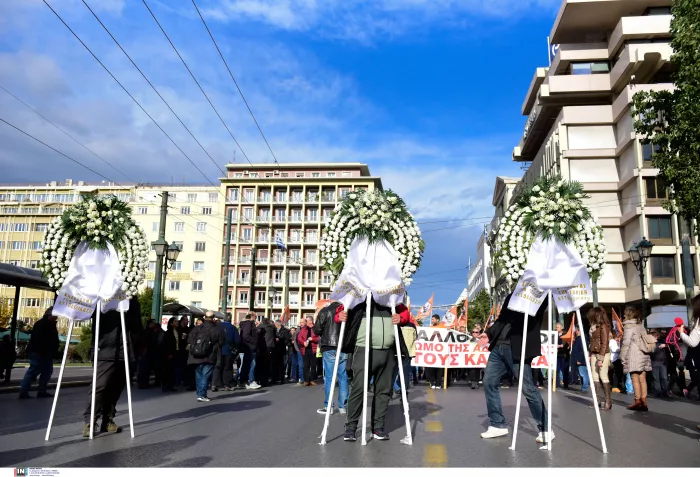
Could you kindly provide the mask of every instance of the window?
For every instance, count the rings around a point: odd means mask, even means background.
[[[39,260],[31,260],[29,263],[29,268],[36,269],[39,267]]]
[[[294,285],[298,285],[299,283],[299,272],[297,271],[290,271],[289,274],[289,280],[290,284]]]
[[[23,250],[25,247],[25,242],[19,241],[12,241],[10,245],[12,250]]]
[[[209,193],[209,202],[218,202],[218,193]]]
[[[316,300],[315,299],[315,293],[311,292],[312,293],[307,292],[306,294],[305,292],[305,303],[307,306],[312,305],[314,305]]]
[[[237,201],[239,198],[239,189],[233,189],[229,190],[229,201]]]
[[[341,199],[345,199],[350,192],[350,189],[344,189],[340,190]]]
[[[24,306],[29,307],[39,307],[40,303],[40,299],[38,298],[26,298],[22,301],[24,301]]]
[[[172,244],[176,245],[179,249],[180,251],[184,250],[184,246],[182,241],[173,241]]]
[[[320,174],[319,172],[316,172],[312,173],[312,178],[320,178]]]
[[[653,256],[650,258],[651,266],[651,270],[652,282],[659,283],[675,283],[675,256]]]
[[[202,214],[205,215],[212,215],[212,207],[202,207]]]
[[[195,261],[193,265],[193,271],[204,271],[205,269],[205,262],[201,261]]]
[[[43,232],[47,231],[48,227],[48,223],[38,223],[34,224],[34,231],[39,232]]]
[[[643,15],[643,16],[666,15],[671,15],[671,7],[648,7],[645,11]]]
[[[289,173],[285,172],[282,172],[281,175],[282,178],[287,178],[289,177]]]
[[[247,202],[252,202],[254,198],[254,190],[250,189],[246,189],[244,192],[244,200]]]
[[[200,301],[192,301],[191,303],[191,307],[192,306],[200,308],[202,307],[202,302]]]
[[[204,222],[198,222],[196,226],[198,232],[202,233],[206,232],[206,225],[208,225]]]
[[[243,178],[243,173],[235,173],[234,176],[234,178],[238,178],[239,179]]]
[[[252,229],[248,228],[243,228],[242,231],[242,240],[247,241],[251,241],[252,237]]]
[[[343,171],[342,176],[348,178],[346,177],[351,177],[352,175],[352,173],[350,172],[344,172]]]
[[[148,213],[148,207],[138,207],[137,210],[137,214],[142,215],[147,215]]]
[[[190,207],[188,206],[184,206],[180,208],[180,213],[183,215],[189,215],[191,211]]]
[[[154,261],[149,261],[149,263],[148,270],[151,272],[155,272],[156,270],[156,262]]]
[[[203,289],[203,282],[201,281],[193,281],[192,284],[192,291],[202,291]]]
[[[262,191],[260,194],[260,201],[265,202],[269,202],[271,199],[271,195],[270,191]]]
[[[671,223],[671,216],[651,217],[646,218],[648,222],[649,238],[654,240],[655,243],[669,245],[673,244],[673,239]]]
[[[279,193],[278,191],[277,200],[279,202],[286,202],[287,200],[287,192],[285,191],[280,191]]]
[[[252,220],[253,216],[253,208],[247,207],[246,206],[243,210],[243,214],[244,218],[248,220]]]
[[[24,223],[13,223],[15,224],[11,224],[10,229],[11,232],[23,232],[28,231],[28,224]]]
[[[605,61],[599,61],[595,62],[571,62],[570,67],[570,75],[581,75],[602,74],[606,74],[610,72],[610,66],[609,62]]]
[[[196,242],[195,245],[195,251],[200,252],[204,252],[206,248],[206,243],[204,242]]]
[[[9,265],[16,266],[21,266],[21,261],[19,260],[9,260],[8,263]]]
[[[297,306],[299,303],[299,296],[297,292],[291,292],[289,295],[289,304],[292,306]]]
[[[41,250],[42,248],[42,242],[40,241],[32,241],[34,242],[30,242],[30,249],[33,250]]]
[[[273,176],[273,174],[271,173],[265,173],[264,177],[267,178],[272,178]]]
[[[259,176],[258,172],[251,172],[249,175],[250,178],[258,178]]]
[[[651,162],[653,158],[653,155],[659,152],[661,146],[655,145],[652,143],[642,144],[642,155],[644,163]]]
[[[305,177],[305,173],[303,172],[297,172],[295,175],[296,178],[303,178]]]
[[[8,228],[8,224],[6,223],[0,223],[0,232],[3,232],[7,230]]]
[[[184,222],[175,222],[174,225],[174,231],[177,232],[184,232],[185,224]]]
[[[152,225],[152,232],[156,232],[159,231],[159,223],[157,222],[153,222]]]
[[[328,172],[327,175],[328,178],[334,178],[336,177],[336,173],[334,172]]]
[[[154,287],[154,282],[153,280],[149,280],[148,282],[147,280],[147,288],[149,288],[153,289]]]
[[[197,194],[195,193],[188,193],[187,196],[187,202],[188,202],[192,203],[197,201]]]
[[[174,262],[172,264],[171,270],[174,271],[181,271],[182,269],[182,262],[178,261]]]
[[[169,291],[179,291],[180,289],[180,281],[170,281],[169,284]]]
[[[307,258],[309,263],[313,264],[317,263],[316,262],[317,253],[316,250],[311,250],[307,252]]]
[[[649,199],[665,200],[668,199],[668,193],[667,188],[665,184],[661,178],[655,177],[657,178],[645,178],[645,182],[647,197]]]
[[[248,303],[248,296],[249,296],[247,291],[242,291],[240,292],[239,293],[239,304],[242,305],[247,305]]]

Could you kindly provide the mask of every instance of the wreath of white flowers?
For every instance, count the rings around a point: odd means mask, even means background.
[[[39,267],[53,289],[59,289],[63,284],[77,245],[81,242],[87,242],[91,248],[105,249],[109,241],[118,252],[124,280],[122,290],[128,299],[137,294],[139,285],[143,282],[148,265],[148,257],[149,247],[143,230],[134,222],[128,205],[112,196],[105,197],[84,197],[80,203],[66,211],[50,223],[43,241],[43,250]]]
[[[401,276],[405,286],[411,285],[413,276],[420,266],[425,245],[421,237],[420,229],[401,198],[390,190],[384,191],[376,190],[372,192],[360,191],[351,193],[338,205],[325,224],[323,235],[319,248],[324,268],[331,273],[334,283],[343,270],[345,258],[355,238],[366,238],[371,242],[384,240],[391,244],[397,253],[402,272]]]
[[[545,239],[553,237],[564,243],[573,244],[581,256],[593,281],[597,281],[603,273],[606,261],[606,247],[603,229],[591,215],[583,200],[588,197],[584,192],[580,183],[566,181],[558,177],[541,179],[530,189],[523,192],[508,210],[498,232],[495,249],[497,260],[509,282],[516,282],[524,272],[530,249],[537,235],[541,235]]]

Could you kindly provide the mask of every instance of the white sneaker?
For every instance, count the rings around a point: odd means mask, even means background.
[[[326,415],[327,411],[327,409],[325,408],[321,408],[317,410],[318,415],[319,414]],[[333,408],[331,408],[331,412],[330,413],[331,415],[335,414],[335,409]]]
[[[507,436],[509,432],[507,428],[498,428],[490,426],[487,431],[481,434],[481,437],[485,439],[490,439],[500,437]]]
[[[199,402],[209,402],[212,400],[206,397],[198,397],[197,400]]]
[[[347,412],[346,408],[339,408],[339,413],[342,414],[347,414]]]
[[[262,386],[255,382],[252,382],[247,388],[252,390],[256,390],[261,388]]]
[[[537,437],[536,440],[537,443],[547,443],[547,436],[550,434],[547,432],[540,432]],[[555,436],[553,432],[552,432],[551,436],[551,440],[554,440]]]

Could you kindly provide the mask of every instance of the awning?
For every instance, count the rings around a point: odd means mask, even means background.
[[[80,343],[80,339],[79,339],[72,337],[70,341],[70,343],[71,345]],[[61,342],[65,342],[66,340],[66,336],[64,335],[59,335],[59,341]]]
[[[30,334],[23,332],[18,332],[16,336],[17,341],[23,341],[28,342],[30,339]],[[7,335],[10,335],[11,331],[7,329],[7,331],[0,333],[0,338],[1,338]]]
[[[203,317],[207,310],[202,308],[196,307],[191,305],[187,305],[176,303],[170,303],[163,305],[163,314],[183,316],[183,315],[187,315],[195,317]]]
[[[47,281],[39,270],[17,266],[5,263],[0,263],[0,284],[3,284],[16,287],[26,287],[43,290],[54,291],[49,285]]]
[[[687,308],[684,306],[661,306],[657,307],[652,307],[652,312],[647,318],[647,328],[671,328],[676,325],[674,324],[675,318],[680,317],[687,326]]]

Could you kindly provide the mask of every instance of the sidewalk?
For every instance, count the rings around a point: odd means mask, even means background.
[[[86,386],[91,383],[92,373],[92,366],[72,366],[65,368],[62,384],[62,388],[67,387]],[[27,369],[26,367],[14,367],[11,374],[11,380],[6,384],[4,380],[0,381],[0,394],[11,393],[18,393],[21,380],[23,379]],[[60,369],[60,366],[54,366],[54,370],[48,386],[49,389],[55,389]],[[35,382],[32,387],[35,392],[37,383]]]

